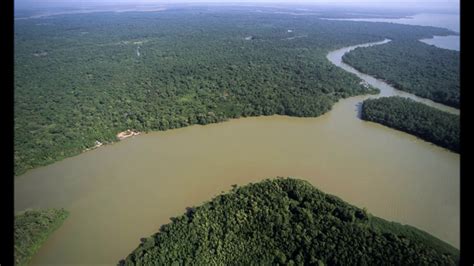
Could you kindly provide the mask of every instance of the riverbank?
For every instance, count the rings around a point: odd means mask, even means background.
[[[116,135],[116,138],[120,141],[130,137],[137,136],[141,134],[141,132],[128,129],[128,130],[120,132]],[[94,146],[90,148],[85,149],[83,152],[85,152],[96,149],[103,146],[105,144],[99,141],[96,141]],[[113,142],[109,143],[111,144],[115,143]]]
[[[116,135],[119,140],[123,140],[130,137],[137,136],[141,134],[140,132],[128,129],[128,130],[121,132]]]
[[[456,35],[450,35],[446,36],[433,36],[432,38],[420,39],[421,42],[431,45],[433,45],[439,48],[457,51],[460,51],[460,36]]]
[[[371,99],[365,100],[362,104],[361,118],[365,120],[375,122],[399,130],[409,133],[434,144],[448,149],[454,152],[460,153],[459,137],[460,139],[460,126],[459,115],[456,115],[441,111],[410,99],[393,96],[375,99]]]
[[[65,219],[69,216],[69,212],[63,209],[48,209],[44,210],[29,210],[15,215],[14,222],[14,232],[15,242],[14,249],[15,265],[24,266],[28,265],[31,259],[40,248],[43,243],[47,240],[50,235],[62,225]]]
[[[115,141],[116,129],[136,128],[142,131],[166,130],[196,124],[208,124],[234,118],[277,114],[310,117],[316,117],[330,110],[334,103],[340,99],[367,93],[356,78],[332,66],[325,58],[331,48],[372,41],[383,36],[395,39],[408,37],[414,39],[441,35],[448,31],[443,29],[372,24],[362,28],[357,22],[342,23],[302,17],[296,20],[290,15],[266,15],[269,25],[287,25],[277,30],[242,21],[242,14],[247,14],[252,21],[260,21],[260,15],[241,10],[202,10],[198,12],[184,8],[179,10],[144,14],[136,13],[112,13],[53,16],[46,19],[18,21],[16,29],[18,40],[15,56],[18,78],[15,83],[16,106],[15,111],[15,150],[14,171],[17,176],[30,169],[49,164],[81,153],[84,149],[93,147],[96,140],[106,143]],[[79,82],[69,90],[63,91],[65,79]],[[47,56],[35,57],[33,53],[47,51]],[[291,40],[281,40],[293,36],[307,36]],[[85,72],[84,64],[95,66]],[[244,41],[247,36],[255,36],[252,41]],[[205,15],[222,12],[223,16]],[[123,27],[119,25],[133,25],[133,27]],[[224,58],[232,58],[231,64]],[[60,49],[67,48],[67,54]],[[71,61],[70,56],[79,59]]]

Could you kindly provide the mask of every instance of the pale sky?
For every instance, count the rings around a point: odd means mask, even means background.
[[[89,5],[93,3],[102,4],[111,4],[115,3],[120,4],[162,4],[185,3],[221,3],[225,4],[232,3],[243,3],[247,4],[252,3],[271,3],[301,5],[313,4],[317,5],[322,4],[334,6],[344,6],[373,7],[378,8],[382,7],[391,8],[421,8],[425,7],[430,9],[435,8],[454,10],[459,10],[459,0],[385,0],[334,0],[330,1],[326,0],[135,0],[137,1],[131,0],[14,0],[16,7],[31,6],[55,6],[53,5],[64,6],[69,4],[80,5],[82,4]]]

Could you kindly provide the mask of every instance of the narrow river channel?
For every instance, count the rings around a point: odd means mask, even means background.
[[[169,218],[183,214],[186,207],[199,205],[222,192],[230,189],[232,184],[242,185],[277,176],[292,176],[307,180],[318,188],[359,207],[365,207],[373,214],[390,220],[413,225],[459,247],[459,155],[402,132],[359,119],[356,114],[362,100],[373,97],[403,94],[384,83],[357,72],[341,62],[341,56],[355,46],[328,53],[328,60],[357,75],[382,91],[380,95],[353,97],[338,101],[330,112],[315,118],[295,118],[284,116],[273,116],[236,119],[221,123],[202,126],[196,125],[178,129],[139,135],[44,167],[36,168],[15,179],[15,211],[33,208],[62,207],[70,211],[71,215],[65,222],[46,242],[32,260],[32,264],[102,264],[113,265],[126,256],[140,243],[140,239],[156,232],[162,224],[170,222]],[[428,102],[438,108],[445,108]]]
[[[349,65],[344,63],[342,60],[343,55],[357,48],[362,47],[368,47],[376,45],[382,45],[391,41],[392,40],[386,39],[382,41],[351,46],[347,47],[330,52],[327,56],[328,60],[332,62],[332,63],[348,72],[352,73],[356,75],[363,80],[369,84],[379,89],[380,89],[380,93],[376,95],[368,97],[366,98],[374,98],[394,96],[406,97],[425,104],[443,111],[455,114],[459,114],[459,109],[455,108],[431,101],[431,100],[424,98],[396,89],[385,82],[381,80],[375,78],[371,76],[360,72],[355,69]]]

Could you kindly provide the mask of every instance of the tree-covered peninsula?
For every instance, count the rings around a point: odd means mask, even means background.
[[[361,114],[362,119],[382,124],[414,135],[420,138],[459,153],[460,149],[460,120],[459,116],[445,112],[407,98],[399,97],[386,97],[375,99],[368,99],[363,102]]]
[[[306,181],[288,178],[278,178],[234,188],[228,193],[223,194],[198,207],[188,209],[185,214],[172,219],[171,223],[162,226],[159,232],[147,238],[128,256],[119,263],[125,265],[279,265],[457,265],[460,252],[448,244],[428,234],[413,227],[392,222],[376,217],[357,207],[353,206],[334,196],[321,192]]]
[[[15,265],[28,265],[28,263],[33,256],[52,233],[61,226],[64,220],[68,217],[69,213],[63,209],[46,209],[42,210],[27,210],[14,216],[14,251]]]
[[[434,46],[426,44],[417,40],[402,40],[398,39],[383,45],[375,46],[364,48],[358,48],[343,56],[343,61],[362,72],[385,80],[396,88],[441,103],[454,107],[459,108],[460,96],[460,52],[438,48]]]

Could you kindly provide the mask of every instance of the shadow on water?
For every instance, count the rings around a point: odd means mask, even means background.
[[[356,112],[357,118],[362,119],[361,117],[362,111],[363,102],[361,102],[363,101],[359,102],[355,105],[356,109]]]

